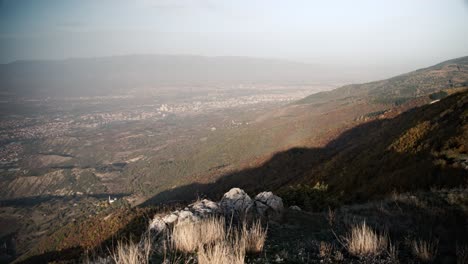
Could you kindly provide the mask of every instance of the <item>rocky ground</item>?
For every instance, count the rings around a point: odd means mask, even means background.
[[[234,224],[238,221],[251,221],[255,219],[262,219],[264,227],[267,228],[267,237],[263,252],[256,254],[248,254],[245,259],[246,263],[424,263],[428,262],[441,263],[466,263],[467,258],[468,232],[468,189],[435,190],[421,193],[395,195],[387,199],[363,204],[345,206],[320,212],[307,212],[294,205],[284,206],[281,198],[270,192],[262,192],[252,198],[241,189],[233,188],[218,202],[207,200],[199,200],[182,209],[165,214],[159,214],[154,217],[149,226],[149,230],[155,240],[177,223],[199,221],[204,218],[223,215]],[[352,229],[363,224],[378,235],[386,238],[385,248],[373,254],[362,255],[350,253],[349,240]],[[415,244],[420,242],[427,244],[432,253],[427,260],[417,252]],[[196,263],[196,257],[185,254],[185,261]]]

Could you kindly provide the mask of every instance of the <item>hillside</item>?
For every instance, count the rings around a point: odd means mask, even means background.
[[[443,62],[433,66],[415,71],[388,79],[364,84],[357,84],[347,85],[329,92],[322,92],[311,95],[297,102],[299,104],[315,104],[332,101],[337,101],[356,100],[364,98],[369,101],[377,103],[399,105],[411,99],[433,93],[443,89],[455,87],[467,86],[468,74],[468,56],[459,58]]]
[[[225,190],[235,186],[243,188],[252,193],[267,189],[279,191],[288,196],[290,191],[292,197],[303,194],[315,196],[316,192],[311,188],[318,183],[324,186],[322,193],[335,203],[365,201],[371,199],[381,198],[394,192],[401,192],[427,190],[433,187],[455,187],[466,183],[467,175],[468,109],[468,91],[454,94],[438,102],[417,107],[394,117],[389,112],[390,118],[381,117],[364,123],[343,132],[339,136],[322,147],[306,148],[294,148],[277,153],[261,165],[227,174],[210,183],[195,183],[162,192],[150,199],[146,204],[171,200],[195,199],[194,193],[204,194],[210,197],[217,197]],[[292,202],[303,206],[308,197],[302,197]],[[320,208],[326,208],[327,204],[320,204]],[[314,204],[310,209],[317,209]]]
[[[142,226],[133,227],[132,222],[144,223],[147,211],[153,213],[155,204],[187,203],[199,197],[217,199],[231,187],[241,187],[251,194],[267,190],[275,191],[282,197],[286,205],[298,205],[309,212],[318,212],[347,204],[384,199],[389,195],[404,192],[410,193],[432,189],[457,187],[466,184],[467,150],[467,115],[468,93],[462,85],[463,74],[452,87],[443,85],[445,76],[434,76],[433,83],[440,83],[437,89],[425,91],[427,81],[422,77],[419,88],[425,93],[412,95],[400,103],[382,103],[373,99],[366,93],[357,96],[289,104],[264,112],[257,109],[250,112],[240,109],[197,116],[180,116],[172,115],[165,119],[154,121],[143,120],[110,125],[51,136],[46,140],[38,139],[24,142],[33,143],[28,148],[32,169],[27,172],[7,170],[1,184],[11,187],[0,192],[8,199],[1,201],[1,219],[12,228],[1,229],[2,238],[9,239],[13,232],[17,237],[19,255],[29,256],[58,249],[80,253],[81,248],[69,248],[73,245],[91,248],[116,237],[128,228],[142,230]],[[431,78],[435,66],[412,73]],[[109,195],[119,198],[119,202],[110,206],[106,202]],[[228,118],[233,113],[237,114],[238,125]],[[85,223],[101,223],[96,231]],[[102,218],[109,219],[113,226],[106,226]],[[43,241],[33,251],[29,250],[38,241]],[[321,94],[330,96],[340,93],[335,91]],[[215,120],[225,126],[212,127]],[[394,78],[380,83],[395,83]],[[52,256],[66,254],[53,251]],[[119,224],[113,223],[114,216]]]

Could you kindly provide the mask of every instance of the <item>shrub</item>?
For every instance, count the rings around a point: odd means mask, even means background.
[[[313,211],[322,211],[330,207],[335,207],[337,203],[335,199],[328,194],[328,186],[320,182],[313,186],[299,184],[295,186],[290,186],[287,188],[280,191],[279,194],[287,205],[296,205],[306,210]]]
[[[422,140],[431,129],[431,123],[428,121],[424,121],[409,129],[390,145],[389,149],[395,151],[399,153],[415,153],[419,151],[417,147],[420,140]]]
[[[448,93],[444,91],[440,91],[429,95],[429,98],[432,100],[439,100],[444,98],[448,96]]]

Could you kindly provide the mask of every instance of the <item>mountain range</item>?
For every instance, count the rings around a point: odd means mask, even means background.
[[[52,96],[82,96],[126,94],[130,91],[147,88],[154,89],[163,86],[204,86],[209,85],[223,87],[242,84],[269,84],[276,85],[321,83],[326,82],[337,81],[336,72],[326,67],[277,59],[267,59],[243,57],[213,57],[178,55],[128,55],[122,56],[95,58],[82,58],[52,61],[19,61],[0,65],[0,85],[3,93],[15,95],[43,97]]]

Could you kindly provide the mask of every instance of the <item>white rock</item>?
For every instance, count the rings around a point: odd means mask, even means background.
[[[149,230],[157,234],[159,234],[164,231],[165,231],[167,227],[166,224],[161,217],[157,216],[155,216],[151,222],[149,226]]]
[[[191,210],[195,213],[199,215],[204,216],[212,214],[216,214],[220,213],[220,209],[218,203],[205,199],[203,199],[203,200],[195,202],[189,206]]]
[[[250,213],[251,209],[253,205],[253,202],[249,195],[239,188],[232,188],[231,190],[224,194],[221,200],[219,205],[223,213],[227,216],[233,215],[239,217],[245,216]]]
[[[179,216],[178,213],[180,212],[176,211],[172,213],[163,217],[162,219],[165,223],[169,225],[173,224],[177,221],[178,221]]]
[[[191,221],[193,217],[194,216],[192,212],[187,210],[182,210],[184,211],[180,211],[178,219],[178,222]]]
[[[255,198],[255,203],[256,213],[261,217],[276,219],[280,218],[284,211],[284,206],[281,198],[275,195],[271,192],[263,192],[258,194]]]
[[[219,214],[220,210],[218,204],[212,201],[205,199],[200,201],[199,201],[192,204],[180,211],[178,210],[172,212],[166,215],[162,216],[158,215],[154,217],[148,228],[158,235],[169,227],[173,226],[178,223],[192,222],[196,222],[203,218],[205,218],[215,214]]]

